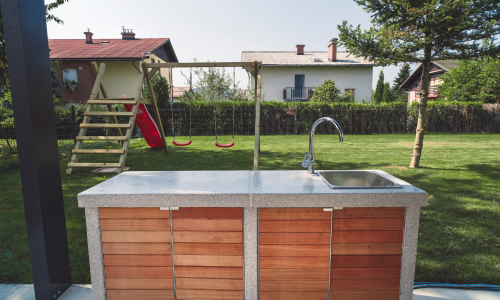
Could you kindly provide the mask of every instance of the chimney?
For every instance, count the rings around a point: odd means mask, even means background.
[[[123,25],[122,27],[122,31],[121,36],[122,34],[122,40],[135,40],[135,33],[133,33],[132,29],[125,29]]]
[[[296,47],[297,51],[296,49],[296,54],[299,55],[304,55],[304,49],[305,45],[303,45],[297,44]]]
[[[93,33],[91,33],[89,28],[88,27],[88,32],[84,32],[84,33],[86,37],[86,44],[92,44],[93,42],[93,38],[92,40]]]
[[[337,46],[338,40],[337,38],[333,38],[328,44],[328,49],[329,47],[328,54],[328,60],[331,61],[337,61]]]

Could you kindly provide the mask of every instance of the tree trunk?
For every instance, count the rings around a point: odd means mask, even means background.
[[[423,143],[425,127],[427,102],[428,100],[429,83],[430,61],[432,44],[425,45],[424,54],[424,62],[422,65],[422,85],[419,104],[417,125],[415,142],[410,165],[409,168],[418,168],[422,152]]]

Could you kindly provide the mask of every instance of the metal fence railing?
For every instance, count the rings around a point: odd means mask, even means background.
[[[315,120],[321,117],[328,116],[333,118],[339,122],[345,134],[372,134],[411,133],[415,132],[418,115],[417,107],[410,107],[398,109],[352,109],[298,108],[278,108],[263,106],[261,110],[261,135],[308,134]],[[232,108],[216,109],[215,120],[213,108],[190,109],[181,105],[174,104],[173,119],[176,136],[189,136],[189,127],[193,136],[214,135],[216,122],[218,135],[231,135],[233,131],[237,135],[255,135],[255,110],[251,108],[235,107],[234,112]],[[467,109],[455,108],[429,108],[427,114],[426,131],[440,133],[500,133],[500,108],[496,107],[487,109],[471,107]],[[17,166],[18,161],[17,152],[17,146],[12,111],[3,109],[0,113],[0,171]],[[69,155],[74,145],[74,140],[83,118],[83,109],[79,109],[73,114],[69,111],[58,111],[63,116],[56,117],[57,135],[60,155]],[[172,136],[172,112],[168,109],[160,109],[160,117],[166,136]],[[86,135],[118,135],[111,129],[93,129],[89,128]],[[86,141],[83,148],[100,148],[116,142],[102,141]],[[316,130],[317,133],[334,133],[334,128],[325,124],[320,124]],[[110,117],[92,117],[91,123],[111,123]],[[129,117],[119,117],[119,123],[126,123]],[[135,126],[133,135],[140,134]],[[149,106],[151,116],[155,116]],[[123,107],[118,108],[124,111]]]
[[[311,99],[314,93],[315,87],[304,87],[300,88],[292,87],[287,87],[283,89],[283,100],[288,101],[286,102],[301,101],[307,101]]]
[[[321,117],[328,116],[336,119],[347,134],[400,133],[406,133],[415,132],[418,115],[418,107],[412,107],[397,109],[326,109],[322,108],[294,109],[280,109],[261,107],[261,134],[266,135],[301,134],[307,134],[315,120]],[[500,109],[486,109],[471,108],[467,109],[429,109],[427,113],[426,132],[447,133],[477,133],[481,132],[494,133],[500,133]],[[189,108],[174,108],[174,126],[176,135],[189,135],[189,122],[191,122],[191,135],[215,135],[215,125],[213,109],[194,109],[190,112]],[[238,107],[234,111],[234,129],[236,135],[254,135],[255,115],[254,109]],[[218,134],[232,134],[233,120],[233,112],[231,108],[216,110]],[[166,136],[172,135],[171,110],[160,110],[160,115]],[[322,124],[315,130],[319,133],[333,133],[334,128]]]

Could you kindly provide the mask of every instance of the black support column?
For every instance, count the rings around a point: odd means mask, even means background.
[[[9,75],[11,87],[23,194],[35,295],[37,300],[56,299],[71,285],[71,277],[65,220],[54,111],[53,106],[47,33],[44,0],[0,0],[9,68]]]

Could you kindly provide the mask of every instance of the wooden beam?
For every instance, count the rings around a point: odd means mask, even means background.
[[[261,76],[259,73],[260,65],[259,67],[259,62],[255,61],[254,64],[254,75],[255,81],[254,79],[255,86],[254,84],[256,112],[255,123],[255,132],[254,153],[254,161],[253,170],[258,170],[259,159],[260,145],[260,92]]]
[[[101,93],[101,97],[104,98],[109,98],[108,94],[105,88],[105,87],[101,81],[99,84],[99,86]],[[92,64],[91,65],[95,75],[97,76],[98,70],[99,69],[96,62],[94,61],[90,63]]]
[[[77,141],[82,140],[108,140],[123,141],[127,140],[127,137],[125,136],[78,136],[76,139]]]
[[[81,123],[80,126],[80,128],[129,128],[132,126],[129,124],[116,124],[98,123]]]
[[[135,104],[135,98],[108,98],[106,99],[90,100],[89,99],[87,103],[98,104],[104,105],[113,104]],[[141,98],[139,102],[141,104],[151,105],[151,100],[149,99],[145,99]]]
[[[252,67],[241,67],[244,69],[253,77],[254,77],[254,72]]]
[[[129,123],[129,127],[127,130],[126,135],[127,139],[123,144],[122,149],[125,150],[125,153],[121,155],[119,162],[120,167],[119,165],[117,172],[118,174],[122,172],[128,154],[128,150],[133,130],[133,128],[137,113],[139,105],[138,103],[141,97],[145,74],[144,70],[143,72],[141,72],[136,92],[135,99],[134,101],[137,102],[137,104],[132,107],[133,117],[130,118]]]
[[[73,148],[72,153],[85,154],[120,154],[124,153],[124,150],[120,149],[74,149]]]
[[[97,111],[94,111],[90,112],[84,112],[84,116],[131,116],[134,115],[130,112],[105,112]]]
[[[119,104],[132,104],[132,105],[136,104],[136,101],[134,100],[104,100],[98,99],[100,100],[89,100],[88,99],[87,104],[98,105]]]
[[[93,87],[90,98],[91,100],[95,100],[99,89],[100,85],[106,66],[103,62],[99,68],[98,72],[96,76],[96,80]],[[71,164],[78,163],[78,154],[72,154],[71,161],[68,165],[67,174],[71,176],[72,169]],[[83,140],[77,140],[76,144],[74,149],[81,149]],[[82,127],[80,129],[79,136],[85,136],[87,129],[88,128]],[[90,119],[90,116],[84,116],[82,123],[88,123]],[[92,111],[93,104],[88,104],[86,111],[87,113]]]
[[[176,68],[205,67],[250,67],[254,66],[255,62],[195,62],[191,63],[142,63],[148,68]],[[260,64],[262,62],[257,62]]]
[[[170,97],[169,97],[171,102],[173,103],[173,68],[169,68],[168,71],[169,83],[170,81],[169,85],[170,91]]]
[[[154,68],[148,73],[147,77],[150,78],[159,70],[161,69],[158,67],[156,67]]]
[[[160,116],[157,104],[156,98],[155,98],[151,82],[148,74],[146,74],[146,82],[151,98],[151,103],[153,106],[156,120],[158,124],[158,126],[162,140],[164,149],[166,154],[168,154],[168,152],[166,140],[165,135]],[[172,90],[171,86],[169,90]]]
[[[158,129],[159,129],[165,152],[166,153],[168,154],[168,151],[164,132],[157,104],[151,82],[150,81],[149,74],[147,73],[147,69],[144,65],[144,62],[143,64],[143,69],[145,74],[145,78],[147,86],[150,96],[154,111]]]
[[[94,168],[104,167],[113,168],[111,167],[117,168],[121,167],[119,163],[70,163],[67,165],[71,168],[72,167],[96,167]]]

